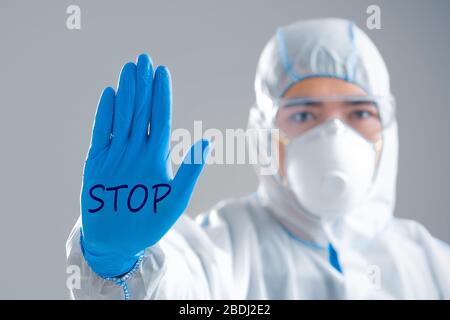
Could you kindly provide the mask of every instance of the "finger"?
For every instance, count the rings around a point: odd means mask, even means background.
[[[96,113],[93,127],[92,132],[91,142],[88,154],[88,158],[96,157],[95,156],[110,144],[110,138],[112,127],[113,121],[113,117],[115,94],[114,89],[108,87],[104,89],[99,101]]]
[[[126,142],[130,132],[133,114],[134,110],[135,98],[136,74],[136,65],[133,63],[127,63],[123,68],[121,72],[115,103],[113,125],[112,131],[113,135],[111,140],[112,148],[119,147]]]
[[[131,134],[131,138],[136,139],[142,139],[147,137],[148,133],[148,128],[151,111],[151,104],[153,84],[153,70],[151,58],[146,54],[141,54],[138,59],[137,65],[136,86],[136,103],[135,110],[132,122]]]
[[[156,69],[153,87],[153,91],[152,106],[150,124],[150,137],[149,139],[151,146],[158,146],[163,153],[167,154],[169,146],[170,133],[171,129],[171,107],[172,101],[171,82],[169,70],[165,66],[160,66]]]
[[[173,182],[174,192],[179,194],[179,198],[183,198],[187,200],[186,205],[189,200],[198,178],[204,167],[205,163],[209,150],[209,141],[203,139],[198,141],[193,145],[188,153],[184,159],[183,162],[178,170]]]
[[[156,240],[155,242],[159,239],[170,229],[180,216],[184,213],[189,202],[194,188],[205,163],[208,152],[209,144],[208,140],[198,140],[191,148],[180,167],[175,177],[170,184],[169,193],[165,203],[167,206],[164,211],[164,215],[151,215],[149,219],[154,225],[158,225],[158,230],[152,234]],[[162,197],[163,193],[159,194],[157,189],[155,195]]]

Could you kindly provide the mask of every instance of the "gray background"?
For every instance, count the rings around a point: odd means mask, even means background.
[[[1,142],[0,175],[1,179],[0,224],[0,298],[68,298],[68,292],[65,286],[65,240],[79,213],[79,194],[83,162],[89,142],[91,126],[99,94],[104,86],[115,85],[121,66],[141,52],[149,52],[156,63],[170,66],[174,81],[174,128],[193,129],[193,121],[202,119],[204,128],[245,128],[248,110],[254,99],[253,80],[257,59],[262,48],[277,26],[306,18],[332,16],[352,19],[368,33],[379,47],[390,69],[393,90],[399,105],[400,151],[397,216],[415,219],[421,222],[440,238],[450,242],[450,183],[449,102],[450,47],[448,42],[450,26],[450,1],[444,1],[211,1],[10,1],[0,0],[0,136]],[[255,189],[256,178],[250,165],[220,166],[207,166],[193,197],[188,211],[193,214],[206,209],[221,199],[245,194]],[[367,5],[374,3],[381,5],[382,30],[367,31],[365,27]],[[66,9],[71,3],[81,6],[82,28],[79,32],[66,30]]]

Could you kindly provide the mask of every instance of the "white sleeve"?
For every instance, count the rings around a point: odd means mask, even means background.
[[[425,250],[428,257],[428,261],[430,268],[431,273],[435,281],[436,286],[439,290],[439,294],[441,299],[450,299],[450,276],[449,272],[450,268],[450,246],[442,241],[432,236],[426,229],[422,227],[421,230],[422,241],[422,245]]]
[[[79,281],[67,282],[72,299],[221,299],[231,298],[233,290],[232,251],[228,228],[224,221],[214,225],[206,233],[203,228],[188,217],[182,216],[174,226],[157,245],[147,248],[142,258],[130,272],[120,278],[104,279],[91,270],[84,259],[80,245],[80,234],[81,218],[77,221],[67,241],[66,248],[68,266],[74,266],[79,273]],[[74,273],[71,277],[78,275]]]

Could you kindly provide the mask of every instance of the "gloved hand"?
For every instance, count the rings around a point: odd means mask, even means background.
[[[133,268],[144,249],[157,243],[176,221],[186,208],[199,175],[203,168],[209,142],[201,139],[192,147],[173,179],[169,155],[171,126],[171,84],[169,70],[163,66],[158,67],[153,75],[152,63],[147,55],[140,55],[137,64],[129,63],[122,68],[116,96],[113,88],[106,88],[100,98],[94,123],[90,148],[85,162],[81,195],[81,207],[82,221],[81,244],[84,256],[89,266],[99,275],[105,277],[112,277],[121,275]]]

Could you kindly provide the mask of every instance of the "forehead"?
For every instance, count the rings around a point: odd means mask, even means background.
[[[286,92],[283,97],[286,98],[305,97],[322,96],[337,96],[342,95],[346,96],[357,95],[366,95],[367,93],[357,85],[348,82],[340,79],[331,78],[327,77],[315,77],[302,80],[292,85]]]

